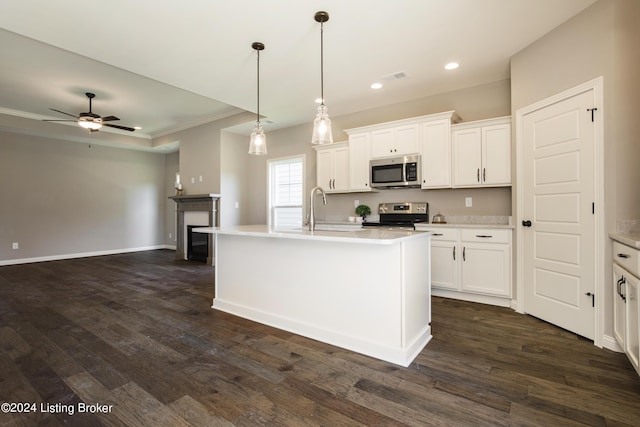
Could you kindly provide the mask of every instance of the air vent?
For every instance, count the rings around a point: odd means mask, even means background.
[[[406,77],[406,76],[405,72],[399,71],[401,72],[397,72],[386,75],[381,77],[381,79],[385,81],[396,80],[401,79]]]

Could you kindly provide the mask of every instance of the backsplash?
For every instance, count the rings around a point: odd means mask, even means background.
[[[366,218],[371,221],[377,221],[378,203],[419,202],[429,202],[429,217],[431,222],[434,215],[439,214],[445,215],[445,220],[449,223],[474,224],[493,224],[508,225],[511,212],[511,187],[502,187],[500,188],[479,188],[428,190],[412,189],[384,190],[367,193],[327,194],[327,205],[316,203],[316,218],[325,221],[336,221],[347,220],[349,216],[355,215],[355,204],[367,204],[373,213]],[[465,203],[467,198],[472,198],[472,207],[467,207]]]
[[[616,232],[623,234],[631,234],[640,233],[640,220],[616,220]]]

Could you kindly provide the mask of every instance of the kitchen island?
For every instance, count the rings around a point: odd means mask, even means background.
[[[265,225],[253,225],[227,228],[198,228],[193,231],[214,234],[215,256],[215,295],[212,308],[403,366],[408,366],[431,338],[430,251],[430,233],[425,232],[364,229],[357,231],[277,231]]]

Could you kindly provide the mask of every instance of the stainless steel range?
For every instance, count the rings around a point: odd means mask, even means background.
[[[429,214],[428,203],[424,202],[404,202],[402,203],[381,203],[378,208],[379,218],[379,222],[364,222],[362,226],[388,227],[415,230],[414,224],[419,223],[429,223]]]

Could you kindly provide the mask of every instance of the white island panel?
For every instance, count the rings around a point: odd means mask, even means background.
[[[322,233],[306,234],[301,238],[288,234],[284,237],[273,233],[256,233],[255,228],[247,227],[244,231],[237,229],[230,231],[214,229],[200,230],[215,233],[216,255],[216,287],[213,308],[404,366],[408,365],[431,338],[430,321],[430,233],[397,233],[394,237],[386,234],[384,243],[370,236],[348,238],[344,233],[332,240]]]

